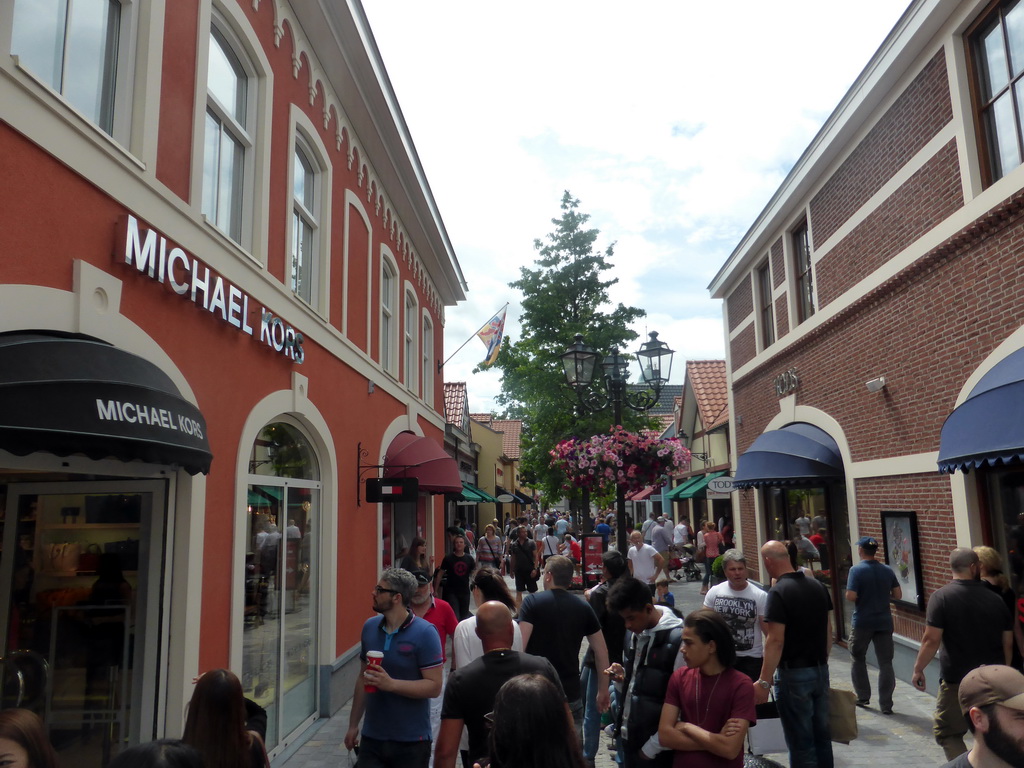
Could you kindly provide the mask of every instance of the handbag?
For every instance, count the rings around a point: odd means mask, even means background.
[[[856,695],[851,691],[829,688],[829,720],[831,740],[837,743],[848,744],[858,736],[858,728],[856,716]]]
[[[99,567],[102,550],[99,545],[91,542],[79,556],[77,571],[97,571]]]
[[[46,570],[53,572],[68,573],[78,570],[81,551],[81,544],[77,542],[61,542],[48,544]]]
[[[750,754],[758,755],[784,753],[788,751],[781,720],[779,716],[777,703],[773,693],[768,702],[757,706],[756,711],[757,724],[748,729],[747,737]]]
[[[701,563],[706,562],[707,556],[706,549],[699,549],[696,553],[694,558],[696,562]]]

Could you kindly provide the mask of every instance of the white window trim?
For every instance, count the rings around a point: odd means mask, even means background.
[[[330,317],[330,276],[332,189],[332,168],[327,150],[320,137],[314,124],[297,104],[291,106],[291,120],[289,134],[289,147],[293,148],[289,157],[287,187],[289,194],[287,199],[285,244],[286,254],[285,284],[290,288],[292,281],[291,253],[294,197],[294,148],[298,145],[302,147],[308,159],[316,165],[315,178],[314,203],[316,210],[311,212],[317,219],[317,231],[315,241],[316,258],[314,294],[310,307],[325,320]],[[302,304],[306,303],[296,297]]]
[[[233,243],[244,254],[265,266],[268,254],[269,222],[269,173],[270,163],[273,71],[257,36],[240,6],[236,4],[217,2],[214,7],[202,3],[199,22],[201,35],[198,47],[194,110],[192,172],[190,195],[196,218],[222,237],[225,242]],[[247,104],[249,128],[252,146],[244,155],[241,242],[236,242],[213,222],[206,219],[202,212],[205,123],[208,103],[209,37],[214,25],[232,47],[251,79]]]
[[[134,0],[120,0],[121,14],[118,50],[115,77],[115,101],[111,130],[109,134],[89,117],[77,109],[59,92],[32,70],[23,64],[15,54],[5,55],[3,68],[8,70],[20,84],[91,139],[101,141],[125,153],[139,166],[156,164],[156,132],[159,116],[158,110],[148,108],[148,104],[158,104],[160,100],[160,66],[163,44],[162,24],[164,17],[164,0],[141,3]],[[5,51],[11,52],[13,38],[14,2],[0,3],[0,40]]]
[[[378,284],[380,288],[380,294],[378,303],[379,353],[379,360],[382,370],[394,378],[398,379],[398,364],[400,356],[399,336],[401,328],[401,311],[399,303],[399,285],[400,275],[395,258],[387,246],[382,245],[380,268],[378,274]],[[385,310],[383,277],[385,269],[389,269],[393,277],[391,294],[390,331],[387,346],[391,353],[388,360],[384,359],[385,341],[385,330],[382,317]]]
[[[360,258],[360,254],[350,255],[351,237],[351,212],[354,207],[366,229],[367,233],[366,254],[366,281],[362,288],[365,298],[364,304],[366,316],[365,333],[365,352],[368,357],[372,354],[372,340],[373,330],[376,326],[375,312],[380,312],[373,299],[373,230],[370,218],[360,197],[352,190],[346,187],[344,197],[342,276],[342,317],[341,332],[348,339],[349,331],[349,303],[350,290],[354,290],[350,285],[350,258]]]
[[[420,365],[419,348],[419,338],[421,326],[420,320],[419,303],[414,286],[409,282],[405,281],[403,287],[402,312],[403,311],[401,336],[402,344],[403,368],[402,367],[403,382],[409,391],[414,394],[421,390],[418,385]]]

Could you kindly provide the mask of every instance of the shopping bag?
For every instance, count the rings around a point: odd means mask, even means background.
[[[831,741],[838,743],[848,744],[858,736],[858,727],[856,717],[856,698],[854,692],[830,688],[829,695],[829,704]]]
[[[756,724],[748,729],[747,736],[750,754],[759,755],[778,753],[784,753],[788,751],[776,701],[773,696],[768,702],[757,706],[756,713],[757,720]]]

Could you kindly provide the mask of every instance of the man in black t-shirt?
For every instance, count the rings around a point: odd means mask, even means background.
[[[590,605],[567,591],[572,582],[574,566],[570,559],[556,554],[544,564],[543,575],[545,591],[529,595],[523,601],[519,616],[524,647],[529,653],[547,658],[557,671],[572,712],[577,734],[582,741],[583,703],[580,682],[579,653],[583,638],[586,637],[595,654],[595,668],[598,673],[597,705],[600,712],[607,710],[610,702],[608,670],[609,665],[607,648],[599,621]]]
[[[536,593],[538,587],[537,548],[536,542],[530,539],[525,525],[520,525],[516,533],[516,538],[509,543],[508,550],[511,560],[511,566],[515,583],[517,608],[521,605],[524,592]]]
[[[959,683],[969,671],[984,664],[1010,664],[1013,638],[1012,618],[1001,598],[980,581],[980,565],[978,555],[971,549],[964,547],[953,550],[949,559],[953,580],[935,592],[928,601],[925,630],[914,667],[912,683],[922,691],[926,685],[924,671],[941,645],[939,690],[937,696],[933,730],[936,741],[943,749],[948,761],[967,751],[964,739],[968,726],[958,701]]]
[[[761,550],[765,567],[776,583],[769,592],[764,615],[767,634],[760,678],[754,684],[755,702],[761,704],[767,701],[771,680],[775,681],[775,695],[789,753],[791,768],[832,768],[834,763],[828,718],[829,673],[827,661],[833,643],[829,613],[833,607],[828,591],[820,582],[793,568],[786,546],[779,541],[768,541]]]
[[[435,768],[454,768],[463,726],[467,728],[470,761],[480,761],[487,753],[487,724],[485,716],[492,711],[497,692],[506,681],[521,674],[540,674],[553,682],[561,693],[562,689],[557,673],[548,660],[525,653],[519,653],[511,649],[514,635],[511,613],[503,603],[492,601],[482,604],[476,613],[476,632],[483,645],[484,655],[452,673],[446,686],[441,716],[441,726],[436,746],[434,761]]]

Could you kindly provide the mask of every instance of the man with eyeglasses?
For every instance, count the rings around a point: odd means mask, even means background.
[[[381,617],[372,617],[364,623],[361,638],[361,668],[355,684],[349,726],[345,739],[346,748],[351,750],[359,746],[358,768],[395,767],[427,768],[431,752],[430,700],[441,693],[443,660],[438,634],[433,625],[415,616],[408,608],[417,589],[417,579],[408,571],[389,567],[381,575],[373,591],[373,609]],[[367,653],[371,651],[383,652],[383,658],[379,666],[367,666]],[[358,727],[361,719],[363,723],[361,734]]]

